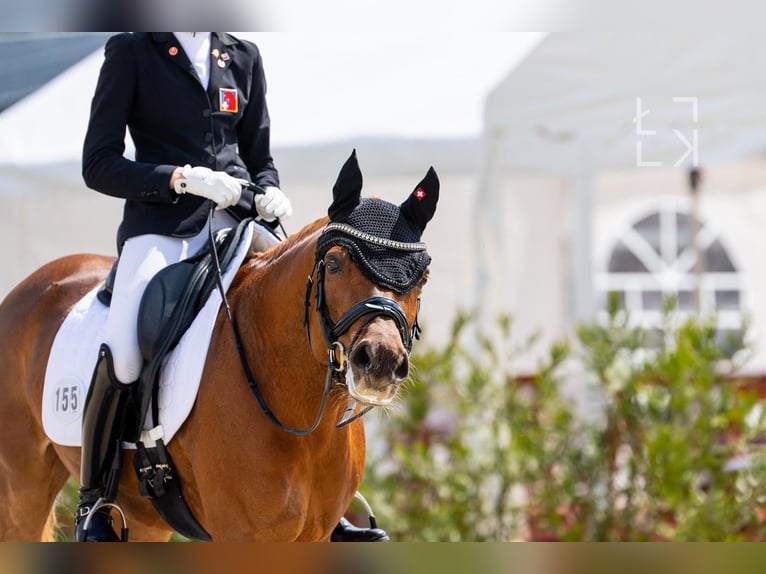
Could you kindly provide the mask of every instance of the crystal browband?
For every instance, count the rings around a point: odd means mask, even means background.
[[[337,231],[348,235],[354,238],[359,239],[368,243],[400,251],[414,252],[427,250],[425,242],[416,242],[410,243],[381,238],[359,230],[347,224],[341,223],[330,223],[324,228],[323,233]]]

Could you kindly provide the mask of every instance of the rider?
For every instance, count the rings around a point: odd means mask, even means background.
[[[120,432],[131,387],[139,377],[143,364],[137,334],[138,305],[146,284],[161,268],[194,254],[207,241],[206,223],[210,199],[219,210],[214,219],[217,228],[230,227],[245,217],[260,216],[265,222],[292,215],[290,200],[279,190],[279,178],[270,153],[270,124],[265,98],[266,89],[260,53],[255,45],[224,33],[123,33],[109,38],[92,105],[83,154],[83,177],[88,186],[100,192],[126,200],[120,230],[121,252],[105,333],[85,407],[83,420],[80,498],[75,517],[77,540],[83,540],[83,520],[100,497],[108,500],[115,495],[114,484],[107,484],[112,459],[119,454]],[[117,540],[108,507],[96,510],[86,534],[89,541]],[[126,126],[135,145],[135,161],[123,157]],[[243,189],[237,178],[249,180],[265,190],[262,196]]]
[[[245,217],[258,216],[267,223],[293,214],[290,201],[279,188],[279,178],[270,151],[270,121],[266,103],[266,87],[261,57],[256,45],[225,33],[196,32],[168,33],[122,33],[109,38],[91,109],[83,152],[83,177],[89,188],[125,200],[123,218],[118,234],[121,250],[104,337],[86,401],[82,427],[82,451],[79,500],[75,516],[75,539],[91,541],[116,541],[109,506],[98,506],[85,533],[84,520],[99,500],[112,501],[116,494],[116,476],[110,476],[113,460],[120,455],[120,443],[129,397],[144,364],[138,343],[137,320],[139,301],[148,282],[158,271],[197,252],[207,240],[206,223],[210,199],[218,210],[214,221],[217,228],[231,227]],[[379,537],[375,530],[355,529],[344,521],[336,529],[339,539]],[[126,126],[135,145],[135,161],[124,157]],[[241,180],[251,181],[266,192],[260,196],[242,187]]]

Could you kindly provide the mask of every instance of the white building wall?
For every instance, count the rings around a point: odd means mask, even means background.
[[[512,321],[512,343],[514,347],[526,348],[531,338],[536,339],[528,351],[513,358],[511,368],[521,372],[533,371],[552,343],[565,337],[571,308],[571,291],[568,277],[571,258],[570,240],[572,200],[570,183],[558,177],[530,175],[516,175],[499,178],[501,189],[490,208],[498,228],[480,234],[481,239],[476,249],[490,251],[487,285],[473,285],[480,294],[478,302],[481,307],[482,330],[490,330],[500,313],[510,314]]]

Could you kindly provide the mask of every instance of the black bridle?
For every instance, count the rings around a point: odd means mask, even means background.
[[[420,329],[418,321],[420,302],[418,297],[416,314],[411,328],[402,307],[394,300],[386,297],[372,297],[357,303],[344,313],[338,321],[334,322],[330,316],[325,299],[324,271],[325,265],[322,259],[317,260],[307,279],[304,304],[304,321],[309,347],[311,347],[310,327],[309,322],[311,293],[315,284],[315,308],[319,316],[321,328],[327,349],[327,368],[321,402],[316,416],[312,424],[303,430],[286,425],[271,411],[261,393],[249,364],[236,323],[233,318],[222,284],[220,267],[215,256],[219,289],[228,321],[232,329],[241,365],[249,387],[265,416],[280,429],[297,436],[306,436],[315,430],[321,422],[334,381],[339,382],[347,368],[347,355],[345,347],[339,339],[360,319],[366,318],[352,338],[348,349],[352,349],[368,324],[378,317],[386,317],[394,320],[407,353],[410,354],[414,339],[419,339]],[[340,428],[358,419],[371,410],[373,406],[362,407],[355,415],[356,406],[354,398],[350,397],[349,406],[336,426]],[[313,278],[316,273],[316,284]]]
[[[327,351],[328,358],[327,379],[340,378],[347,369],[347,352],[340,338],[360,319],[365,319],[352,338],[348,349],[352,349],[368,324],[378,317],[385,317],[393,319],[397,327],[403,344],[409,357],[414,339],[419,338],[420,328],[418,321],[420,301],[418,297],[418,308],[411,328],[408,322],[405,313],[399,304],[392,299],[380,296],[372,297],[359,302],[346,311],[336,323],[331,317],[325,299],[324,273],[325,267],[324,261],[320,259],[315,264],[307,279],[304,301],[304,326],[310,348],[311,338],[309,321],[312,289],[315,284],[313,278],[316,273],[315,305]],[[364,407],[354,415],[355,405],[354,399],[350,398],[349,405],[343,417],[336,427],[340,428],[359,418],[371,410],[373,406]]]
[[[410,328],[405,314],[400,305],[392,299],[380,296],[372,297],[357,303],[344,313],[338,321],[334,322],[330,316],[325,299],[324,276],[325,265],[323,260],[319,260],[315,264],[307,279],[304,303],[304,325],[310,346],[311,338],[309,326],[309,313],[312,288],[314,284],[313,277],[316,272],[315,309],[319,315],[322,332],[328,351],[329,361],[333,363],[334,349],[342,345],[339,340],[342,335],[346,333],[353,324],[363,317],[368,316],[367,320],[358,331],[352,342],[352,346],[365,326],[376,317],[383,316],[393,319],[397,327],[404,346],[409,354],[412,348],[413,340],[419,337],[420,328],[417,319],[417,313],[412,327]],[[333,364],[337,371],[340,365]]]

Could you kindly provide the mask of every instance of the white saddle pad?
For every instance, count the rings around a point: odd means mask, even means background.
[[[108,310],[96,297],[101,284],[82,298],[73,308],[63,323],[55,338],[48,361],[43,392],[42,417],[45,433],[55,443],[68,446],[81,446],[81,421],[85,400],[100,346],[103,341],[103,331]],[[159,421],[163,428],[165,444],[169,442],[184,422],[194,405],[213,329],[221,302],[220,293],[215,288],[208,300],[176,347],[166,358],[160,374],[159,407]],[[223,276],[224,287],[228,289],[249,248],[254,233],[266,234],[271,243],[278,240],[252,222],[245,231],[234,257]],[[131,444],[125,444],[129,448],[136,448]]]

